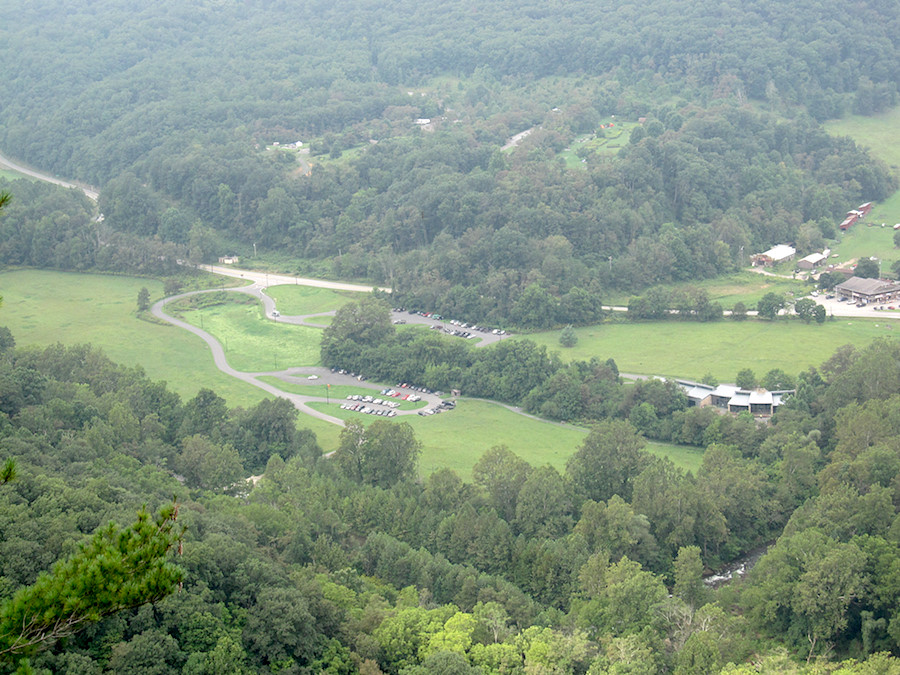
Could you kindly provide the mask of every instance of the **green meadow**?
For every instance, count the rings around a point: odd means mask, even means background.
[[[886,112],[871,116],[852,115],[841,119],[827,122],[823,125],[828,132],[834,135],[848,136],[854,139],[858,144],[867,148],[877,157],[886,163],[894,170],[900,169],[900,106]]]
[[[323,313],[336,310],[360,294],[306,286],[294,285],[270,286],[265,293],[275,300],[278,311],[283,315],[293,316]],[[329,317],[317,317],[316,323],[325,323],[325,321],[318,321]]]
[[[870,226],[863,224],[856,224],[834,244],[833,249],[839,258],[831,260],[835,263],[845,263],[865,257],[874,257],[880,259],[883,276],[892,276],[891,265],[900,258],[900,250],[894,246],[893,239],[895,232],[892,227],[895,221],[893,220],[883,228],[879,224]],[[900,209],[900,191],[890,199],[897,202]],[[866,220],[871,221],[873,217],[881,219],[874,215],[878,209],[872,211],[873,216]]]
[[[732,308],[737,301],[743,302],[748,308],[754,308],[759,299],[769,292],[784,294],[804,294],[812,288],[802,281],[762,274],[745,270],[724,276],[695,282],[673,284],[668,287],[674,290],[703,289],[712,300],[718,302],[726,309]],[[634,294],[619,292],[602,297],[604,304],[609,305],[627,306],[629,300]]]
[[[406,416],[395,420],[409,423],[423,444],[420,466],[421,474],[426,475],[443,468],[451,468],[465,480],[471,480],[471,469],[487,449],[499,445],[505,445],[533,466],[549,464],[563,472],[567,460],[579,448],[589,430],[575,426],[544,422],[513,411],[500,404],[487,401],[462,398],[454,410],[428,417]],[[702,449],[648,441],[647,450],[655,455],[671,459],[675,465],[685,470],[696,472],[702,460]],[[368,424],[380,418],[340,409],[338,404],[313,403],[311,407],[342,419]]]
[[[191,398],[202,387],[214,389],[232,405],[252,405],[266,395],[258,389],[240,382],[219,372],[215,367],[206,344],[198,338],[176,327],[140,318],[137,313],[137,294],[141,287],[147,287],[154,300],[162,296],[162,284],[155,280],[116,276],[80,274],[35,270],[0,271],[0,293],[3,297],[3,305],[0,309],[0,323],[9,327],[19,346],[90,343],[101,349],[114,361],[127,365],[140,365],[152,379],[165,381],[184,398]]]
[[[564,360],[614,359],[621,372],[698,379],[709,373],[724,382],[733,382],[738,371],[748,367],[760,376],[777,367],[794,376],[811,366],[817,367],[831,356],[837,348],[845,344],[864,345],[879,337],[900,337],[900,321],[833,317],[822,324],[807,324],[786,318],[772,321],[750,319],[740,322],[727,319],[709,323],[671,321],[665,322],[613,323],[577,328],[578,342],[574,348],[562,349],[559,344],[559,330],[530,334],[527,338],[558,352]]]
[[[875,256],[882,260],[883,275],[889,273],[890,263],[900,258],[900,250],[894,249],[892,225],[900,222],[900,190],[882,202],[875,204],[867,222],[874,223],[874,227],[852,227],[836,247],[842,260],[864,256]],[[872,155],[882,160],[897,174],[900,170],[900,106],[886,112],[872,116],[853,115],[825,123],[824,127],[831,134],[851,137],[857,144],[868,149]],[[885,228],[880,228],[881,223],[885,223]]]
[[[587,429],[544,422],[518,414],[496,403],[462,398],[454,410],[426,417],[413,415],[395,419],[410,424],[423,444],[423,452],[420,461],[420,470],[424,476],[440,468],[451,468],[466,480],[471,480],[471,469],[485,451],[497,445],[505,445],[535,467],[548,463],[562,470],[568,457],[574,453],[587,434]],[[365,424],[380,418],[340,409],[337,404],[314,403],[311,407],[342,419],[359,421]]]
[[[286,369],[291,367],[320,365],[319,346],[322,329],[281,323],[263,318],[260,303],[244,304],[237,295],[235,301],[209,307],[177,312],[180,318],[201,328],[216,337],[223,344],[229,364],[236,369],[245,372],[261,372]],[[166,309],[171,313],[174,308],[170,305]]]

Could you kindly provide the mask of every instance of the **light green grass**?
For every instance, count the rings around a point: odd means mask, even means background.
[[[5,179],[9,181],[20,179],[24,179],[33,181],[38,180],[34,178],[25,174],[20,173],[11,169],[0,167],[0,178]]]
[[[587,151],[587,158],[592,154],[607,156],[617,154],[620,148],[628,144],[631,130],[638,125],[634,123],[618,124],[614,128],[605,130],[605,136],[599,137],[592,134],[582,136],[572,141],[566,149],[557,155],[562,158],[569,169],[584,169],[586,164],[579,155],[580,150],[582,155]],[[608,123],[614,120],[606,119],[602,123]]]
[[[102,349],[112,360],[125,365],[141,365],[151,379],[167,381],[170,388],[185,398],[193,397],[201,387],[211,388],[233,405],[253,405],[267,395],[263,391],[220,373],[215,367],[207,346],[198,338],[176,327],[142,320],[136,314],[136,301],[139,288],[147,287],[154,301],[162,295],[162,284],[155,280],[116,276],[77,274],[38,270],[20,270],[0,273],[0,294],[4,299],[0,314],[0,323],[9,327],[19,346],[44,346],[58,342],[66,344],[90,343]]]
[[[586,360],[595,356],[603,360],[613,358],[621,372],[686,378],[697,380],[709,372],[722,382],[733,382],[738,371],[748,367],[761,376],[775,367],[795,375],[811,366],[819,366],[844,344],[866,345],[877,337],[900,337],[900,321],[836,318],[820,325],[785,319],[775,321],[751,320],[737,322],[727,319],[711,323],[669,321],[605,324],[575,329],[579,341],[574,348],[562,349],[559,345],[559,331],[550,331],[531,335],[527,338],[558,352],[564,360]]]
[[[883,221],[875,214],[883,207],[875,207],[866,222],[878,222],[878,226],[868,226],[864,224],[856,224],[842,236],[833,247],[834,251],[839,257],[830,261],[832,263],[845,263],[851,260],[858,260],[864,257],[875,257],[881,260],[882,275],[890,275],[891,264],[900,258],[900,249],[895,248],[893,241],[894,232],[892,225],[898,220]],[[890,200],[898,210],[900,215],[900,192],[897,192]],[[880,226],[882,222],[888,222],[884,228]]]
[[[534,467],[550,464],[562,472],[569,457],[577,451],[588,433],[587,429],[544,422],[511,411],[501,405],[489,402],[462,398],[454,410],[426,417],[416,415],[392,419],[396,422],[409,422],[423,446],[420,467],[421,475],[426,476],[439,469],[450,468],[465,480],[470,481],[472,468],[486,450],[497,445],[504,445]],[[702,460],[703,449],[649,441],[646,449],[656,456],[667,457],[678,467],[696,473]],[[316,404],[311,404],[316,409],[346,420],[357,421],[367,425],[380,418],[339,409],[339,405]]]
[[[462,399],[454,410],[427,417],[415,415],[392,419],[409,423],[424,446],[420,464],[422,474],[427,475],[440,468],[451,468],[465,480],[471,480],[471,469],[485,451],[496,445],[503,444],[535,467],[549,463],[562,471],[567,458],[577,450],[588,432],[584,429],[545,423],[515,413],[497,404],[478,400]],[[342,410],[338,405],[311,404],[316,409],[338,417],[367,423],[380,418]]]
[[[312,366],[320,364],[319,347],[322,331],[317,328],[280,323],[263,318],[259,304],[227,303],[203,309],[180,312],[179,317],[215,336],[224,346],[229,364],[237,370],[248,372],[279,370],[299,366]]]
[[[884,113],[869,117],[854,115],[825,123],[824,127],[831,134],[851,137],[859,145],[868,148],[873,156],[885,162],[895,174],[900,173],[900,106]],[[900,252],[894,250],[890,238],[893,233],[890,226],[900,221],[900,190],[884,201],[875,205],[866,221],[879,224],[886,223],[885,232],[888,236],[888,245],[881,243],[881,248],[868,249],[864,247],[854,248],[852,253],[845,249],[848,241],[842,242],[837,249],[843,259],[862,255],[879,257],[890,262],[900,258]],[[851,228],[846,236],[849,241],[853,241],[858,230],[875,229],[856,226]],[[847,210],[856,206],[851,204]],[[889,269],[883,265],[883,270]]]
[[[824,124],[825,129],[831,134],[851,137],[859,144],[868,148],[872,154],[888,164],[894,170],[900,169],[900,106],[887,112],[869,117],[854,115],[838,120],[833,120]]]
[[[658,457],[664,457],[669,459],[678,467],[686,471],[690,471],[695,475],[700,467],[705,451],[703,448],[666,443],[654,441],[648,441],[646,450]]]
[[[284,315],[293,316],[313,314],[336,310],[361,295],[353,292],[340,292],[328,289],[296,285],[270,286],[265,293],[275,300],[279,312]],[[317,317],[316,322],[326,323],[317,319],[323,319],[327,317]]]
[[[667,285],[673,290],[693,288],[704,289],[712,301],[719,302],[725,309],[730,309],[736,302],[741,301],[750,309],[754,308],[759,299],[769,292],[805,294],[811,287],[803,282],[796,280],[760,274],[749,271],[741,271],[726,276],[686,283]],[[603,303],[610,305],[627,306],[629,300],[634,294],[620,292],[603,297]]]

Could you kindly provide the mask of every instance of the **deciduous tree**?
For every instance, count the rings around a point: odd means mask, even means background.
[[[341,432],[340,445],[336,455],[336,461],[344,473],[357,482],[375,486],[390,487],[399,481],[416,476],[421,444],[416,438],[412,428],[408,423],[395,423],[384,420],[377,420],[367,427],[357,422],[349,422]]]

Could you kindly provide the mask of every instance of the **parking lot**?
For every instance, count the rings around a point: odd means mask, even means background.
[[[446,335],[472,340],[476,346],[480,347],[495,343],[511,335],[503,329],[472,324],[453,319],[448,319],[438,314],[426,311],[408,310],[404,308],[394,308],[391,312],[391,320],[396,325],[414,324],[427,326]]]

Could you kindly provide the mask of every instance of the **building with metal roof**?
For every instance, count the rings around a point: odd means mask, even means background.
[[[812,253],[799,260],[797,264],[798,268],[806,270],[812,270],[816,268],[827,260],[827,256],[823,253]]]
[[[839,284],[834,287],[836,295],[854,302],[877,303],[891,302],[900,298],[900,283],[888,280],[862,278],[854,276]]]
[[[779,244],[762,253],[753,255],[751,259],[752,264],[756,266],[769,266],[791,260],[796,256],[796,248],[785,244]]]

